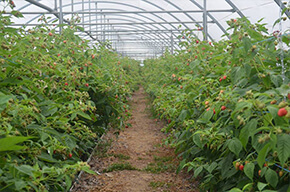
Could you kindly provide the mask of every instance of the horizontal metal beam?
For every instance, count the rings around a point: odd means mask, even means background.
[[[154,30],[148,29],[132,30],[120,30],[116,29],[114,30],[99,30],[89,31],[92,32],[114,32],[118,33],[123,32],[135,32],[133,33],[138,32],[159,32],[157,33],[166,32],[181,32],[185,30],[186,29],[176,29],[178,30],[172,29],[160,30],[158,29]],[[192,31],[197,31],[199,30],[192,29]]]
[[[185,22],[180,23],[182,22],[135,22],[121,23],[123,22],[117,23],[80,23],[74,24],[72,25],[81,26],[88,26],[107,25],[111,26],[112,24],[113,26],[120,25],[145,25],[162,24],[188,24],[201,23],[204,21],[183,21]],[[42,24],[40,24],[34,23],[36,24],[28,23],[30,24],[12,24],[9,26],[37,26]],[[57,24],[48,23],[50,24],[44,24],[47,25],[53,26]],[[212,21],[208,21],[208,23],[215,23]]]
[[[145,42],[143,41],[147,42],[149,41],[160,42],[169,42],[170,39],[134,39],[136,40],[132,39],[109,39],[109,41],[116,41],[129,42],[133,42],[131,43],[138,42]]]
[[[105,11],[102,12],[94,10],[90,12],[88,11],[75,11],[63,12],[63,14],[100,14],[104,15],[121,14],[144,14],[163,13],[203,13],[203,10],[169,10],[151,11]],[[34,12],[20,12],[23,14],[59,14],[59,12],[58,11],[46,12],[41,12],[38,11]],[[235,12],[235,10],[233,9],[225,9],[221,10],[207,10],[207,12]],[[4,14],[11,14],[11,12],[7,12]]]

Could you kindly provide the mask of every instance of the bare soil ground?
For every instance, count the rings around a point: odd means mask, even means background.
[[[99,191],[106,192],[152,192],[156,191],[185,192],[194,192],[199,191],[196,182],[189,181],[190,176],[184,173],[177,174],[175,173],[179,160],[174,153],[174,149],[163,145],[162,141],[166,137],[160,130],[164,127],[164,123],[158,122],[151,118],[150,113],[145,104],[149,102],[142,87],[134,94],[131,102],[132,118],[127,122],[133,125],[120,132],[118,138],[112,133],[107,133],[105,140],[112,141],[106,153],[102,153],[101,148],[92,159],[90,163],[92,169],[101,173],[97,176],[83,174],[79,182],[75,186],[73,191],[78,192],[88,191],[93,192]]]

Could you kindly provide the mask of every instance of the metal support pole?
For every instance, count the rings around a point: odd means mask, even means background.
[[[171,53],[173,56],[173,48],[174,44],[173,33],[171,33],[171,38],[170,36],[171,40]]]
[[[204,39],[203,37],[204,41],[207,41],[208,38],[207,37],[208,34],[206,33],[208,33],[207,28],[207,11],[206,2],[207,4],[206,0],[204,0],[203,13],[203,31]]]
[[[89,0],[89,23],[91,24],[91,0]],[[91,33],[91,25],[89,27],[90,35]]]
[[[103,37],[102,34],[103,36],[102,31],[103,25],[100,25],[100,40],[102,41]],[[100,23],[103,23],[103,19],[102,10],[100,10]]]
[[[96,1],[95,5],[96,15],[96,24],[98,24],[98,5]],[[98,33],[96,33],[96,39],[98,39]],[[98,25],[96,25],[96,29],[98,30]]]
[[[82,13],[84,10],[84,0],[82,0]],[[84,24],[85,23],[84,20],[84,14],[82,14],[82,23]],[[85,27],[83,24],[83,29]]]
[[[105,42],[105,37],[106,33],[105,35],[106,25],[104,25],[103,28],[103,42]],[[106,23],[106,15],[103,16],[104,23]]]
[[[55,0],[54,7],[55,5],[54,9],[57,13],[57,0]]]
[[[63,20],[62,7],[62,0],[59,0],[59,24],[62,25],[63,24]],[[60,32],[60,34],[62,30],[62,26],[59,27]]]
[[[74,11],[74,0],[71,0],[71,9],[73,13]]]

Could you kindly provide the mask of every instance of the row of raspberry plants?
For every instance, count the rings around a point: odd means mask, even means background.
[[[180,38],[183,49],[174,55],[167,53],[160,58],[146,61],[144,69],[146,89],[154,101],[152,107],[155,114],[158,118],[167,120],[168,124],[163,130],[170,134],[167,141],[173,146],[182,158],[178,171],[185,168],[192,173],[193,177],[200,181],[200,188],[204,191],[272,191],[279,190],[286,191],[289,186],[290,128],[290,109],[289,105],[290,93],[290,73],[289,69],[290,55],[289,49],[290,35],[277,32],[270,35],[262,22],[251,24],[246,18],[227,21],[229,25],[228,32],[229,40],[223,40],[214,43],[197,39],[186,30]],[[278,37],[281,37],[284,46],[283,50],[279,49]],[[284,69],[282,74],[281,59],[283,57]]]
[[[73,34],[79,29],[75,26],[64,26],[61,34],[55,33],[55,29],[46,25],[48,18],[43,17],[39,20],[44,24],[30,30],[11,28],[11,17],[0,14],[0,131],[0,191],[67,191],[72,184],[75,174],[81,170],[94,173],[84,161],[87,159],[99,138],[110,127],[120,128],[124,126],[123,122],[130,116],[127,99],[136,88],[139,70],[136,61],[126,58],[121,58],[116,54],[102,46],[90,47],[87,41]],[[14,15],[21,18],[21,13],[14,11]]]

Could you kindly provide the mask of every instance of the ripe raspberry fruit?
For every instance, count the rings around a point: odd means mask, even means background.
[[[279,116],[281,117],[284,116],[289,112],[284,108],[281,108],[280,110],[279,108],[278,115]]]
[[[240,165],[239,168],[240,171],[243,171],[244,167],[244,165]]]

